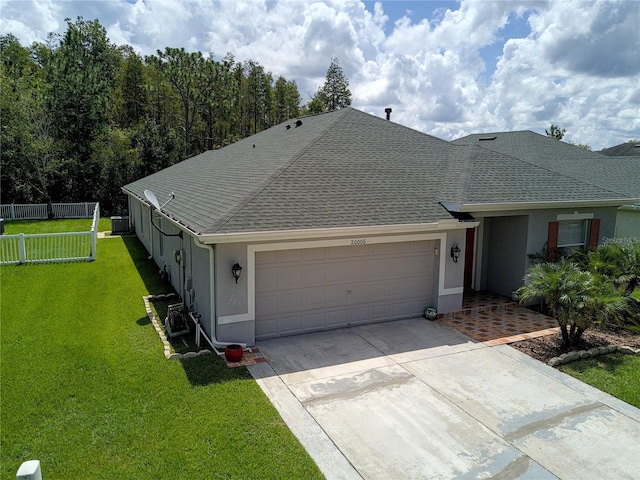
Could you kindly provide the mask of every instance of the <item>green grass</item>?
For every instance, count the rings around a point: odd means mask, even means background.
[[[567,364],[560,367],[562,371],[582,381],[616,397],[630,404],[640,408],[640,356],[634,355],[617,353],[604,355]]]
[[[1,333],[0,339],[1,443],[0,479],[13,479],[21,462],[39,458],[45,479],[80,479],[321,478],[321,474],[245,368],[228,369],[220,358],[207,356],[181,361],[166,361],[161,343],[145,313],[142,295],[165,293],[154,265],[146,259],[146,253],[135,237],[99,240],[96,262],[13,266],[0,267]]]
[[[64,233],[69,232],[83,232],[91,230],[92,219],[57,219],[53,220],[31,220],[5,221],[5,234],[10,235],[23,233],[24,234]],[[111,231],[111,220],[107,216],[99,219],[99,227],[98,231]]]

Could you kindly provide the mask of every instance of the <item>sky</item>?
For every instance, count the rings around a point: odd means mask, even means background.
[[[391,120],[449,141],[471,133],[530,130],[543,134],[554,123],[567,130],[563,141],[590,145],[595,151],[640,137],[640,0],[559,0],[555,1],[495,0],[430,1],[290,0],[100,0],[72,1],[50,0],[0,0],[0,34],[13,33],[24,46],[45,41],[49,32],[63,33],[66,29],[65,18],[99,19],[112,43],[130,45],[139,53],[146,56],[166,47],[183,47],[188,51],[200,51],[220,59],[230,51],[237,61],[255,60],[276,76],[296,81],[305,104],[323,83],[332,57],[336,56],[349,81],[353,107],[384,118],[384,108],[392,107]]]

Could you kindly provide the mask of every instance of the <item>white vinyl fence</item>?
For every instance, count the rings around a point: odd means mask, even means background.
[[[34,263],[68,262],[77,261],[94,261],[96,256],[98,225],[100,216],[99,203],[93,203],[93,218],[91,230],[87,232],[4,235],[0,235],[0,265]]]
[[[0,218],[7,220],[25,220],[48,219],[47,204],[6,204],[0,206]],[[90,218],[94,212],[97,202],[86,202],[82,203],[52,203],[52,212],[55,218]]]

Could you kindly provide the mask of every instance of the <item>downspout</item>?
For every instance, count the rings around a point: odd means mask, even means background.
[[[227,345],[236,344],[242,345],[243,350],[247,348],[246,343],[230,342],[220,342],[217,338],[215,303],[215,265],[214,246],[200,243],[194,236],[193,242],[197,247],[208,250],[209,260],[210,290],[209,294],[210,302],[210,322],[211,340],[207,337],[206,332],[202,331],[200,325],[196,322],[199,334],[203,336],[218,355],[224,355],[224,351],[220,352],[218,348],[224,349]]]

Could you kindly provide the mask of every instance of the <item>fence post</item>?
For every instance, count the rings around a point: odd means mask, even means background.
[[[85,218],[89,218],[89,211],[88,204],[89,203],[85,202]]]
[[[11,205],[11,219],[14,220],[15,220],[15,210],[13,202]]]
[[[26,251],[24,238],[24,234],[20,232],[19,237],[19,246],[20,262],[22,263],[26,263]]]

